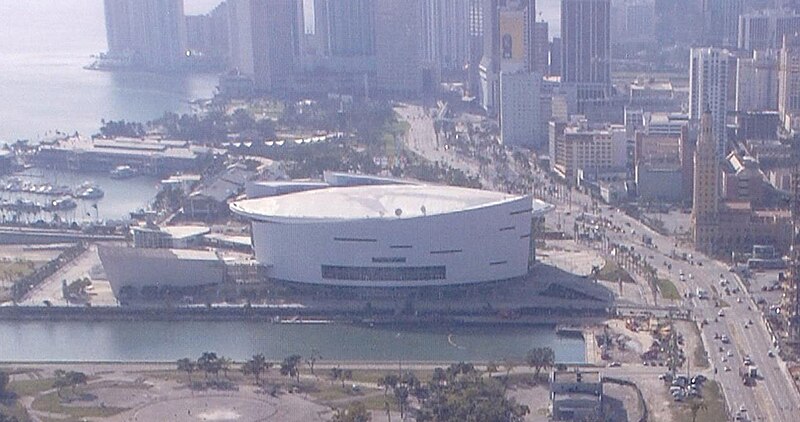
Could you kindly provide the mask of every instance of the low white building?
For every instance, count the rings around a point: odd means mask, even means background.
[[[446,186],[402,185],[377,185],[328,188],[232,203],[231,210],[252,220],[253,245],[257,261],[266,267],[267,276],[278,280],[339,286],[398,287],[432,286],[487,282],[522,277],[528,273],[535,259],[531,227],[533,217],[549,210],[550,206],[531,197]]]
[[[98,250],[100,259],[115,296],[119,297],[125,289],[131,289],[139,291],[144,288],[191,288],[222,283],[225,278],[225,265],[215,252],[198,250],[164,249],[136,248],[104,246],[99,246]]]

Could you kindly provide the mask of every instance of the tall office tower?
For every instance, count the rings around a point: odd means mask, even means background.
[[[693,197],[692,219],[693,237],[696,248],[702,251],[708,251],[712,249],[712,243],[717,237],[717,228],[719,217],[720,183],[720,175],[719,168],[720,158],[717,153],[716,148],[713,117],[709,110],[705,110],[701,115],[701,127],[694,158]]]
[[[753,51],[753,56],[748,58],[743,57],[738,59],[736,77],[736,111],[740,112],[777,110],[778,76],[777,54],[770,50],[757,51]]]
[[[554,37],[550,43],[550,64],[549,75],[554,76],[562,76],[562,67],[563,45],[561,37]]]
[[[736,47],[738,42],[739,26],[739,17],[743,12],[743,0],[703,0],[703,39],[707,45],[718,47]]]
[[[379,90],[388,93],[404,95],[419,95],[426,88],[433,89],[431,75],[426,76],[423,68],[422,45],[423,30],[422,9],[422,0],[410,0],[399,2],[395,0],[372,0],[375,11],[376,82]]]
[[[440,4],[439,19],[436,23],[439,43],[439,57],[441,70],[446,73],[457,73],[462,74],[469,61],[470,53],[470,33],[469,0],[433,0]]]
[[[246,75],[252,76],[254,72],[253,53],[253,42],[252,23],[251,0],[228,0],[229,26],[228,44],[229,57],[228,68],[235,69]]]
[[[468,61],[469,45],[469,22],[468,17],[469,5],[467,0],[422,0],[421,5],[421,15],[423,32],[422,43],[422,55],[426,72],[432,75],[434,80],[440,81],[442,73],[457,74],[457,80],[462,80],[461,75]]]
[[[515,52],[514,67],[521,64],[524,69],[528,70],[532,69],[534,57],[530,54],[534,47],[535,0],[483,0],[483,20],[484,36],[483,55],[479,69],[481,89],[481,106],[491,115],[496,115],[499,109],[500,94],[499,85],[499,73],[505,61],[507,69],[510,64],[508,58],[504,59],[500,56],[511,54],[507,44],[503,45],[503,37],[506,43],[513,38]],[[506,29],[501,28],[502,20],[506,20]]]
[[[129,58],[134,65],[159,70],[179,68],[184,62],[186,50],[186,24],[182,0],[104,0],[108,48],[109,56]]]
[[[302,72],[312,72],[318,68],[323,67],[329,54],[329,32],[328,27],[327,4],[325,0],[308,0],[299,2],[299,9],[297,14],[298,20],[296,27],[296,31],[298,36],[298,61],[299,67]]]
[[[469,65],[467,79],[470,95],[477,98],[480,96],[480,75],[479,71],[481,60],[483,56],[483,7],[482,0],[468,0],[468,18],[469,48]]]
[[[344,57],[366,57],[373,56],[375,52],[375,38],[374,5],[372,0],[325,0],[327,11],[330,55]]]
[[[736,59],[728,50],[708,47],[706,48],[695,48],[691,49],[690,68],[690,103],[689,108],[690,118],[696,121],[700,120],[707,109],[711,115],[714,136],[716,140],[718,157],[723,157],[727,152],[726,113],[733,110],[733,92],[735,92],[735,73]]]
[[[204,61],[208,64],[212,64],[218,66],[227,66],[229,41],[228,42],[229,28],[229,19],[228,4],[224,2],[218,5],[209,13],[204,15],[186,16],[187,48],[192,55],[199,53]]]
[[[797,132],[800,127],[800,36],[796,35],[786,35],[780,52],[779,67],[779,80],[778,109],[781,119],[783,127],[786,132]]]
[[[768,10],[745,14],[740,16],[738,46],[741,49],[751,50],[780,49],[782,45],[784,35],[791,35],[800,31],[800,13],[783,10]]]
[[[500,64],[499,55],[500,50],[499,9],[500,0],[482,0],[483,44],[483,53],[479,68],[480,92],[480,104],[490,117],[496,115],[499,107],[499,68]]]
[[[500,105],[500,128],[501,142],[506,145],[515,146],[537,147],[541,146],[541,141],[544,136],[541,132],[540,112],[541,104],[540,93],[542,81],[541,74],[524,71],[500,73],[500,80],[501,100]]]
[[[519,0],[521,5],[526,11],[526,41],[528,50],[527,53],[527,71],[535,71],[541,62],[541,58],[539,56],[540,44],[547,41],[546,37],[543,41],[539,37],[541,34],[537,32],[536,11],[536,0]],[[515,0],[505,0],[509,3],[513,3]]]
[[[534,63],[530,70],[541,75],[548,75],[550,72],[550,56],[549,27],[548,22],[542,21],[534,23],[534,59]]]
[[[252,34],[254,78],[255,87],[260,90],[286,92],[292,89],[294,76],[297,70],[299,43],[296,31],[297,13],[297,2],[293,0],[251,0],[252,14]]]
[[[292,0],[228,0],[230,33],[229,37],[231,60],[230,67],[252,76],[255,88],[262,91],[286,92],[292,89],[299,62],[299,37],[296,31],[298,19],[297,3]]]
[[[562,0],[561,5],[562,59],[562,82],[576,85],[578,98],[578,112],[582,114],[590,104],[603,103],[609,99],[611,87],[610,62],[610,0]]]

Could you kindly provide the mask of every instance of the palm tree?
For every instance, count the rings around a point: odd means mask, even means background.
[[[71,371],[67,373],[66,377],[71,388],[73,395],[75,394],[75,388],[79,385],[83,385],[87,384],[88,378],[85,373],[81,372]]]
[[[218,360],[219,369],[222,371],[226,379],[229,379],[228,374],[228,372],[233,364],[233,360],[230,358],[223,356],[221,356]]]
[[[191,374],[197,369],[197,365],[195,361],[189,358],[182,358],[177,361],[177,367],[178,371],[186,372],[188,377],[189,384],[191,384]]]
[[[529,351],[526,357],[526,362],[528,366],[535,369],[534,379],[537,380],[540,373],[541,369],[551,367],[554,365],[555,357],[554,351],[548,347],[541,348],[534,348]]]
[[[207,378],[209,373],[218,373],[219,369],[219,358],[215,352],[203,352],[201,356],[197,361],[197,367],[205,372],[205,377]]]
[[[337,380],[341,379],[342,377],[343,372],[341,368],[337,367],[333,367],[330,371],[331,383],[335,382]]]
[[[344,385],[345,381],[351,381],[353,378],[353,371],[348,369],[343,371],[341,376],[342,386],[344,389]]]
[[[243,364],[242,368],[242,372],[246,375],[252,374],[256,385],[260,384],[260,375],[271,367],[272,363],[267,362],[263,354],[257,354]]]
[[[302,356],[294,354],[296,355],[291,355],[284,359],[284,360],[281,364],[280,373],[283,375],[295,378],[298,384],[300,380],[299,377],[300,373],[299,370],[299,366],[302,360]]]

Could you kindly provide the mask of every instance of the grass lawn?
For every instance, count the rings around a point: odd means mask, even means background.
[[[623,269],[615,262],[610,260],[606,260],[605,265],[601,268],[597,274],[597,277],[599,280],[615,282],[621,280],[626,283],[633,283],[635,282],[628,272]]]
[[[113,416],[129,409],[124,408],[91,406],[84,407],[76,406],[66,406],[61,403],[61,399],[58,397],[57,392],[51,392],[38,397],[32,403],[31,408],[35,410],[65,415],[72,418],[82,419],[83,418],[104,418]],[[69,394],[66,390],[63,394]]]
[[[18,402],[12,402],[10,403],[0,404],[0,414],[6,416],[10,416],[15,417],[21,422],[26,422],[30,421],[28,414],[24,407]]]
[[[662,298],[672,300],[680,300],[681,297],[675,285],[669,279],[659,278],[657,281],[658,287],[661,294]]]
[[[24,276],[31,274],[37,268],[37,264],[32,261],[24,260],[0,260],[0,279],[7,279],[13,281]]]
[[[705,407],[698,412],[696,422],[715,422],[727,420],[725,401],[718,384],[714,381],[708,380],[702,388],[702,401]],[[682,402],[678,403],[674,402],[670,405],[674,416],[673,420],[688,421],[692,421],[690,406],[688,402]]]
[[[40,379],[36,379],[12,381],[9,385],[9,389],[20,397],[28,396],[32,396],[53,388],[54,378],[44,378]]]
[[[705,369],[709,367],[709,362],[700,334],[699,328],[695,325],[691,323],[691,330],[693,331],[693,335],[695,339],[695,347],[692,353],[692,358],[691,365],[695,368],[700,368]]]

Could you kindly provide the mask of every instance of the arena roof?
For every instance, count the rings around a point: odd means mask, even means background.
[[[232,204],[230,209],[235,213],[255,219],[342,220],[381,218],[386,219],[411,218],[456,212],[519,199],[523,196],[480,190],[446,186],[418,185],[371,185],[373,186],[339,187],[321,189],[271,197],[239,201]],[[543,211],[547,209],[547,204],[535,200],[531,208]]]

